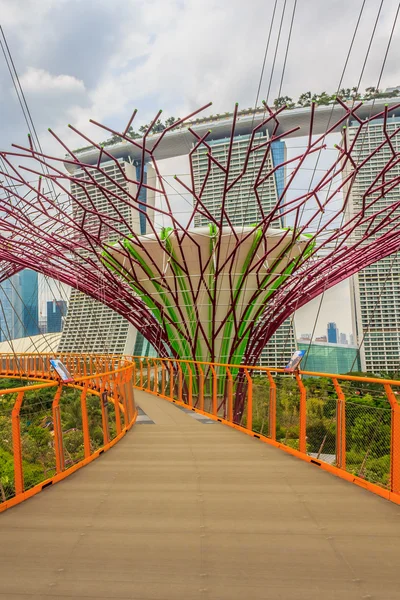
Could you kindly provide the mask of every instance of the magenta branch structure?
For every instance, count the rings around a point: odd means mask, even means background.
[[[313,123],[319,107],[311,105],[304,146],[298,154],[276,165],[270,159],[272,144],[281,139],[280,118],[285,106],[275,111],[266,105],[264,117],[251,131],[239,171],[233,168],[233,151],[239,108],[234,109],[226,158],[222,161],[210,139],[211,131],[201,134],[189,123],[193,143],[189,153],[189,178],[174,177],[192,203],[188,215],[172,210],[177,192],[166,183],[158,163],[159,152],[166,140],[208,105],[175,122],[158,135],[150,134],[161,113],[156,115],[142,139],[131,139],[129,132],[136,110],[121,133],[96,122],[100,129],[118,137],[139,155],[135,168],[125,169],[112,151],[70,126],[96,152],[97,160],[85,163],[84,153],[74,152],[53,131],[49,131],[67,155],[66,159],[39,153],[29,138],[28,146],[0,152],[5,169],[0,170],[2,197],[0,251],[3,279],[19,269],[30,268],[82,291],[121,314],[152,344],[159,356],[229,364],[256,364],[266,343],[286,319],[316,296],[367,266],[400,250],[400,199],[381,209],[380,199],[400,185],[400,178],[392,174],[400,159],[392,143],[399,130],[387,132],[387,121],[397,104],[363,120],[357,115],[362,103],[350,106],[338,99],[342,109],[340,119],[334,121],[322,135],[313,135]],[[362,198],[361,208],[355,211],[351,199],[353,183],[375,155],[382,157],[378,172]],[[257,207],[258,222],[246,225],[235,222],[235,195],[251,177],[249,200]],[[381,121],[385,140],[359,154],[354,149],[369,126]],[[303,170],[308,157],[325,153],[333,157],[329,168],[316,170],[305,190]],[[284,187],[267,208],[262,193],[280,168],[286,171]],[[221,183],[217,209],[205,200],[216,176]],[[342,127],[342,134],[334,152],[327,145],[327,135]],[[206,169],[195,175],[194,158],[197,152],[205,153]],[[346,134],[346,125],[357,123],[357,131],[350,141]],[[238,414],[244,405],[239,385],[235,409]],[[303,192],[296,194],[298,180],[303,181]],[[269,136],[259,137],[268,125]],[[195,226],[198,217],[204,225]]]

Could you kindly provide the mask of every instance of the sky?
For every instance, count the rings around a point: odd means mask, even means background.
[[[213,100],[212,113],[230,111],[236,101],[243,108],[254,106],[259,85],[261,98],[274,99],[279,93],[295,98],[305,91],[334,93],[338,87],[350,87],[360,84],[361,89],[379,84],[382,89],[400,84],[400,66],[396,52],[400,45],[400,23],[396,28],[381,78],[382,64],[398,4],[397,0],[384,0],[361,80],[360,76],[381,0],[297,0],[289,47],[287,43],[295,0],[277,0],[275,16],[262,79],[261,72],[275,0],[160,0],[125,0],[122,4],[105,0],[0,0],[0,20],[42,145],[46,150],[63,154],[46,130],[50,127],[71,145],[78,145],[66,124],[72,124],[99,142],[104,138],[89,123],[89,117],[120,130],[125,126],[134,108],[138,109],[137,126],[147,123],[161,107],[165,116],[182,116]],[[0,53],[0,149],[9,149],[11,142],[25,143],[27,130],[4,60]],[[347,283],[325,293],[315,331],[317,335],[323,334],[328,321],[335,320],[341,331],[349,333],[351,329],[349,292]],[[298,333],[313,332],[318,299],[298,312],[296,323]],[[163,172],[169,174],[186,170],[184,159],[171,160],[162,165]],[[351,42],[359,16],[359,27],[350,51]],[[281,18],[282,24],[279,45],[277,39]]]

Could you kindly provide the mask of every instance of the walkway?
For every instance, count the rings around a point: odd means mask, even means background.
[[[119,444],[95,462],[60,483],[0,516],[0,600],[74,599],[241,600],[339,600],[367,599],[398,600],[400,592],[400,507],[390,503],[248,436],[217,423],[201,420],[165,401],[142,393],[135,394],[145,416]]]

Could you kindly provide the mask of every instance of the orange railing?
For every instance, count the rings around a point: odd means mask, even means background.
[[[191,361],[140,357],[132,357],[135,363],[135,387],[185,406],[285,450],[317,466],[400,504],[400,405],[398,399],[400,381],[368,377],[361,377],[300,371],[292,375],[287,374],[284,370]],[[239,393],[242,397],[242,408],[238,408],[236,398]]]
[[[51,355],[26,354],[22,355],[2,354],[0,358],[0,382],[6,387],[0,391],[0,512],[28,498],[87,464],[114,445],[131,427],[135,421],[137,413],[134,400],[132,380],[135,367],[129,359],[94,355],[58,355],[74,376],[74,383],[62,384],[50,366]]]
[[[61,384],[50,367],[51,355],[41,354],[0,355],[0,382],[8,386],[0,392],[0,512],[59,480],[97,457],[122,437],[135,421],[136,411],[132,388],[141,389],[187,407],[262,440],[400,504],[400,407],[398,399],[400,381],[302,371],[289,375],[280,369],[143,357],[118,357],[73,354],[57,355],[74,375],[74,384]],[[15,381],[18,387],[12,387],[5,379]],[[242,407],[237,405],[238,394],[242,399]]]

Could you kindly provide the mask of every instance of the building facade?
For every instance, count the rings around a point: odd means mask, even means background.
[[[396,253],[364,269],[353,277],[350,284],[351,288],[353,327],[356,343],[360,348],[362,370],[374,373],[397,372],[400,367],[400,254]],[[354,211],[360,209],[362,202],[362,196],[375,179],[383,165],[383,161],[390,158],[390,148],[384,147],[362,168],[352,187],[348,210],[350,219]],[[369,124],[364,133],[356,140],[355,147],[360,161],[380,143],[384,141],[383,120],[377,119]],[[398,200],[398,187],[390,191],[371,208],[366,208],[367,215],[385,208]],[[387,120],[387,130],[390,136],[400,125],[400,113],[397,109]],[[398,163],[390,170],[390,179],[400,176],[400,164]],[[396,152],[400,152],[400,136],[393,136],[391,142]],[[354,138],[356,128],[355,124],[346,130],[350,143]],[[362,224],[355,232],[356,239],[360,237],[364,230]]]
[[[260,222],[262,218],[262,214],[252,189],[264,155],[262,150],[252,153],[244,176],[240,183],[229,191],[226,198],[227,213],[231,224],[236,227],[254,225]],[[282,367],[287,363],[296,347],[296,342],[294,332],[293,319],[288,319],[271,338],[262,353],[260,362],[263,366]],[[221,196],[225,177],[224,173],[213,164],[204,190],[202,194],[202,201],[212,215],[216,217],[220,216]],[[276,169],[274,176],[268,179],[259,191],[259,198],[262,209],[267,213],[273,208],[284,191],[285,181],[285,167]],[[249,135],[235,136],[232,147],[230,181],[239,175],[242,171],[250,139]],[[196,191],[199,191],[208,168],[208,155],[202,148],[193,153],[193,166]],[[279,140],[271,143],[271,150],[264,166],[265,173],[284,162],[286,158],[286,147],[283,141]],[[209,143],[212,149],[212,154],[222,165],[226,164],[230,145],[229,138],[211,140]],[[194,223],[196,227],[207,226],[209,222],[206,216],[196,213]],[[262,144],[268,141],[268,131],[259,132],[257,142]],[[281,222],[275,222],[270,226],[278,228],[284,227],[283,218]]]
[[[324,373],[343,374],[351,372],[359,372],[361,369],[358,347],[354,346],[338,344],[332,344],[325,342],[319,342],[305,343],[299,340],[298,345],[299,350],[304,350],[306,353],[301,363],[301,369],[309,371]]]
[[[63,321],[67,313],[68,303],[64,300],[55,300],[47,302],[47,322],[46,333],[52,333],[61,332],[63,328]]]
[[[14,275],[0,285],[0,332],[2,341],[34,336],[39,334],[38,291],[38,274],[30,269],[26,269]]]
[[[327,326],[327,339],[329,343],[337,344],[339,341],[338,337],[339,337],[338,329],[335,322],[329,322]]]
[[[14,276],[18,281],[20,288],[19,294],[22,305],[21,323],[20,332],[22,334],[15,337],[31,337],[39,334],[39,314],[38,307],[39,303],[38,298],[38,275],[34,270],[26,269]]]
[[[108,307],[73,288],[70,296],[69,303],[59,347],[59,352],[78,352],[120,354],[135,354],[139,355],[148,353],[149,349],[146,341],[126,319]],[[136,195],[136,185],[126,181],[119,167],[111,159],[101,162],[104,173],[92,171],[92,176],[106,189],[121,195],[120,185],[129,194]],[[134,210],[121,200],[113,198],[116,208],[122,217],[120,229],[123,234],[129,233],[125,223],[137,233],[142,234],[146,233],[146,217]],[[140,173],[140,163],[131,159],[128,143],[121,143],[114,147],[113,151],[123,172],[130,180],[138,180]],[[98,189],[86,187],[97,210],[114,217],[118,215],[108,200]],[[142,189],[140,199],[149,215],[154,202],[154,192],[146,193],[146,189]],[[82,187],[71,182],[71,193],[84,204],[88,202]],[[78,177],[83,178],[87,177],[83,171],[66,165]],[[152,166],[145,165],[145,177],[154,177]],[[117,241],[119,235],[112,231],[107,239],[111,242]],[[82,154],[82,160],[88,161],[92,164],[97,162],[98,157],[87,158]]]

